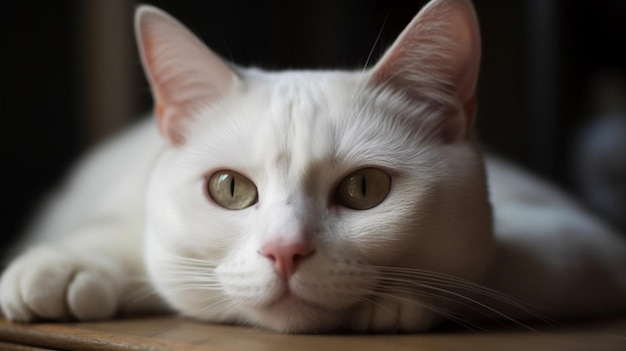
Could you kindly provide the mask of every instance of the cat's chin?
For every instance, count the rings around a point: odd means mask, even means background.
[[[254,324],[263,326],[268,329],[285,333],[319,333],[334,330],[339,326],[342,320],[340,316],[342,312],[337,310],[329,309],[304,299],[290,292],[287,292],[275,300],[262,306],[258,306],[254,308]]]

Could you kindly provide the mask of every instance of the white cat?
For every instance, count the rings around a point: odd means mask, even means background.
[[[552,318],[626,310],[626,245],[613,233],[556,190],[496,159],[487,162],[494,217],[488,197],[484,162],[474,137],[475,91],[480,59],[480,37],[473,7],[468,0],[433,0],[420,12],[373,69],[362,71],[298,71],[272,72],[234,67],[221,60],[172,17],[152,7],[141,6],[136,13],[136,30],[143,63],[155,97],[158,131],[147,121],[109,143],[87,159],[40,222],[28,250],[12,262],[1,278],[0,305],[10,320],[65,319],[89,320],[111,318],[117,313],[164,310],[161,302],[147,297],[158,295],[170,309],[204,321],[254,325],[282,332],[363,331],[425,331],[445,318],[471,326],[487,314],[516,320],[533,316],[528,307]]]

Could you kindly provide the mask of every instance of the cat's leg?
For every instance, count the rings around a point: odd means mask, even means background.
[[[367,332],[381,333],[398,332],[421,332],[429,330],[435,324],[440,320],[434,311],[440,311],[439,307],[435,306],[432,302],[424,299],[418,299],[412,294],[390,292],[384,296],[370,297],[368,301],[361,304],[353,314],[352,320],[348,324],[351,331],[362,333]]]
[[[610,229],[578,208],[519,204],[504,206],[496,209],[496,228],[498,237],[494,262],[485,282],[487,286],[522,301],[537,312],[552,318],[558,318],[613,313],[626,310],[626,242]],[[534,316],[524,309],[501,310],[514,319],[523,319]]]
[[[145,280],[142,266],[141,251],[141,235],[137,227],[120,220],[105,220],[91,223],[80,228],[66,237],[63,242],[31,248],[13,261],[3,274],[0,283],[0,305],[5,316],[12,320],[25,322],[40,319],[62,319],[93,320],[110,318],[121,309],[133,309],[134,306],[125,306],[133,296],[138,296],[141,285],[134,282]]]

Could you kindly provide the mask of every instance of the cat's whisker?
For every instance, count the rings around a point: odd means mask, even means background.
[[[521,308],[524,307],[523,303],[512,298],[508,297],[501,293],[483,287],[477,284],[467,281],[450,279],[443,277],[433,277],[426,275],[424,276],[416,275],[406,272],[408,273],[394,273],[392,276],[404,278],[417,278],[421,281],[425,281],[436,284],[440,286],[453,287],[493,298]]]
[[[157,291],[151,288],[147,287],[146,288],[137,290],[129,294],[125,295],[122,301],[122,305],[126,305],[130,306],[135,305],[141,301],[151,298],[156,298],[160,299],[161,297]]]
[[[486,317],[492,317],[489,313],[479,306],[472,304],[461,299],[449,297],[444,294],[438,293],[432,293],[425,291],[421,289],[417,289],[413,286],[405,288],[400,287],[393,285],[393,292],[402,292],[410,295],[414,295],[420,297],[424,297],[432,299],[436,301],[442,301],[448,305],[452,304],[462,306],[475,312]],[[476,322],[473,326],[483,331],[487,331],[487,329],[480,327]],[[454,314],[459,318],[461,318],[461,314]],[[470,323],[468,319],[464,319],[466,323]],[[391,284],[397,284],[396,282]],[[467,325],[463,326],[467,328]]]
[[[413,288],[404,288],[393,285],[393,292],[386,292],[388,289],[359,289],[363,296],[359,298],[359,302],[366,302],[385,310],[389,309],[376,301],[375,297],[379,297],[391,300],[402,301],[413,304],[440,315],[458,324],[467,329],[474,331],[479,330],[486,331],[486,329],[457,314],[440,307],[436,307],[421,300],[411,299],[405,296],[401,296],[396,293],[400,292],[409,295],[423,296],[433,298],[440,300],[446,300],[457,303],[467,305],[471,308],[467,303],[453,299],[449,297],[442,296],[432,293],[416,290]]]
[[[183,284],[185,283],[169,288],[169,291],[180,293],[192,291],[222,291],[221,287],[192,284]]]
[[[192,276],[206,279],[215,277],[214,271],[216,264],[204,260],[186,257],[182,257],[173,255],[167,255],[161,260],[162,267],[172,271],[176,271],[178,276]]]
[[[481,294],[496,298],[506,299],[506,302],[523,305],[524,303],[495,290],[483,286],[474,282],[447,274],[431,271],[410,268],[394,267],[374,267],[384,273],[385,276],[391,275],[404,277],[417,278],[423,280],[427,279],[432,282],[439,282],[449,284],[458,284],[454,286],[476,292],[480,292]]]
[[[375,292],[375,291],[366,290],[368,292],[358,299],[359,302],[364,302],[377,306],[377,307],[385,309],[385,308],[374,299],[372,297]]]
[[[414,286],[428,289],[436,291],[443,294],[447,294],[453,296],[482,308],[498,316],[515,324],[525,328],[529,330],[537,332],[537,330],[524,323],[523,323],[507,314],[496,309],[471,297],[461,294],[457,292],[432,285],[418,282],[418,281],[402,279],[391,280],[396,283],[404,283],[410,286]]]
[[[176,267],[172,267],[167,271],[175,272],[177,277],[171,277],[172,279],[183,278],[187,279],[188,278],[206,280],[215,280],[217,279],[216,275],[211,272],[207,272],[203,270],[199,270],[192,267],[182,267],[178,266]]]
[[[178,277],[183,277],[187,278],[189,277],[203,279],[207,280],[217,279],[215,274],[209,273],[211,272],[206,272],[200,271],[180,269],[181,268],[187,268],[185,267],[176,267],[177,269],[171,271],[173,271],[177,273],[177,277],[170,277],[174,279]]]
[[[428,292],[421,289],[416,289],[412,287],[405,288],[394,286],[394,291],[398,291],[402,292],[432,299],[445,302],[451,304],[460,305],[473,310],[480,313],[484,313],[483,310],[476,306],[464,301],[445,295]],[[392,281],[392,283],[397,283]]]
[[[380,29],[367,57],[366,61],[362,69],[362,72],[365,72],[367,69],[374,52],[379,42],[386,24],[389,17],[389,12],[388,12],[384,19]]]
[[[204,262],[187,262],[185,261],[165,260],[164,263],[175,265],[192,267],[196,267],[205,268],[203,267],[209,268],[213,268],[217,265],[213,264]]]
[[[191,258],[187,258],[179,256],[177,257],[172,255],[172,256],[163,257],[162,262],[166,263],[181,264],[194,266],[207,267],[214,267],[217,265],[206,260],[195,259]]]
[[[157,292],[153,287],[153,280],[146,276],[137,275],[139,276],[130,276],[125,279],[123,283],[123,288],[122,288],[124,292],[122,300],[122,304],[127,305],[131,305],[135,304],[140,301],[154,296],[155,297],[160,298]]]
[[[189,278],[169,277],[167,278],[155,278],[153,281],[157,282],[175,284],[183,283],[192,284],[211,286],[223,286],[218,280],[196,279],[193,277]]]
[[[373,294],[377,296],[393,300],[400,301],[416,305],[437,314],[441,315],[450,320],[468,329],[472,330],[476,329],[486,331],[486,330],[478,325],[451,312],[443,308],[432,305],[419,300],[410,299],[404,296],[400,296],[396,294],[378,291]]]
[[[236,307],[235,303],[232,301],[223,297],[214,296],[206,299],[203,302],[204,306],[195,312],[192,316],[199,317],[206,311],[210,309],[212,310],[211,312],[216,315],[222,314],[223,311]]]
[[[208,283],[200,281],[195,282],[191,281],[177,280],[165,280],[167,281],[160,280],[156,280],[157,282],[165,284],[168,284],[168,286],[177,285],[182,284],[186,286],[203,287],[214,289],[220,289],[224,286],[223,285],[216,283]]]
[[[395,289],[397,285],[410,287],[416,294],[418,292],[416,288],[420,288],[419,292],[421,295],[429,297],[456,303],[486,315],[489,312],[494,313],[500,317],[532,330],[535,330],[523,324],[504,313],[475,299],[444,288],[447,285],[458,288],[489,296],[497,300],[514,306],[545,322],[551,324],[543,316],[535,312],[521,303],[511,298],[504,297],[500,294],[490,289],[484,288],[477,284],[456,277],[434,272],[422,270],[406,268],[384,267],[377,267],[382,273],[376,278],[380,281],[392,284]],[[425,292],[424,289],[436,290],[438,294]],[[429,284],[423,282],[430,279]]]
[[[379,42],[388,19],[390,13],[388,13],[383,21],[380,29],[364,64],[361,70],[361,74],[358,80],[357,85],[350,97],[349,102],[354,103],[368,85],[369,75],[365,74],[367,70],[372,57],[375,50]],[[364,104],[359,112],[357,116],[360,114],[367,104]]]
[[[198,274],[208,274],[212,272],[215,268],[211,266],[205,266],[189,264],[168,262],[168,263],[161,264],[161,267],[166,268],[169,270],[187,270],[195,272],[198,272]]]
[[[554,326],[558,325],[558,323],[535,311],[530,306],[519,300],[500,292],[483,286],[474,282],[442,273],[410,268],[388,267],[377,267],[384,272],[384,277],[389,278],[393,276],[404,278],[415,278],[423,282],[435,284],[440,287],[454,288],[487,297],[517,309],[548,325]]]

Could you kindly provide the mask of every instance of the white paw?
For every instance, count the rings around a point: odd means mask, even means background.
[[[93,320],[109,318],[114,314],[117,307],[117,287],[110,274],[96,265],[76,258],[55,248],[40,247],[27,252],[12,262],[3,274],[0,281],[0,305],[5,316],[10,320],[26,322],[38,319],[62,319]]]
[[[370,297],[368,301],[359,306],[350,323],[350,330],[357,332],[383,333],[402,332],[422,332],[431,328],[438,320],[436,314],[426,307],[431,302],[416,300],[414,297],[403,294],[387,293],[385,297]]]

